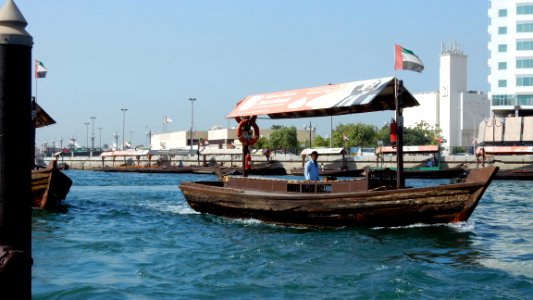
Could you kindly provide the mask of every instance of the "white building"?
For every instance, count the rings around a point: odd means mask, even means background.
[[[521,0],[490,0],[488,12],[489,22],[488,28],[489,38],[488,46],[489,54],[488,64],[489,68],[488,80],[489,84],[489,99],[491,99],[491,109],[497,117],[505,117],[510,115],[533,116],[533,2]]]
[[[421,106],[404,109],[405,127],[414,127],[417,122],[424,121],[430,125],[438,126],[442,130],[443,146],[448,148],[457,146],[466,147],[471,146],[480,135],[478,131],[481,122],[490,117],[490,103],[487,96],[481,92],[467,90],[467,56],[465,56],[457,43],[442,48],[440,57],[439,90],[435,92],[413,94]]]
[[[202,139],[206,141],[208,135],[206,131],[197,131],[193,133],[192,140],[192,148],[191,145],[190,131],[176,131],[174,132],[169,132],[156,134],[152,134],[150,139],[151,145],[151,150],[160,150],[183,149],[197,149],[198,142]]]

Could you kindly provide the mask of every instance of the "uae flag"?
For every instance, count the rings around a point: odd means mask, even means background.
[[[395,43],[395,59],[394,70],[410,70],[418,72],[422,72],[424,68],[423,64],[416,54],[410,50],[403,47]]]
[[[36,60],[35,63],[35,78],[45,78],[46,76],[47,70],[44,65],[41,61]]]

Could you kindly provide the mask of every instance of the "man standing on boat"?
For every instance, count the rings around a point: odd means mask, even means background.
[[[313,151],[310,155],[311,159],[306,162],[304,170],[304,175],[306,180],[318,181],[320,180],[318,162],[317,164],[318,155],[317,151]]]

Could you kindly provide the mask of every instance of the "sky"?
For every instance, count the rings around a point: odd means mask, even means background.
[[[26,29],[33,38],[32,58],[41,61],[48,70],[46,78],[32,79],[32,92],[41,106],[54,118],[57,123],[37,130],[36,145],[58,143],[63,138],[63,147],[73,135],[82,146],[90,142],[94,120],[95,146],[112,143],[115,131],[135,145],[147,143],[146,129],[156,133],[194,129],[203,131],[217,125],[231,127],[236,125],[235,120],[225,118],[238,101],[248,95],[313,87],[322,85],[394,76],[394,43],[398,44],[415,52],[426,66],[423,72],[398,71],[397,75],[411,93],[438,91],[439,56],[442,44],[459,43],[468,58],[468,89],[488,92],[488,65],[487,0],[405,0],[401,1],[379,0],[368,1],[358,0],[277,0],[261,1],[239,0],[194,0],[121,1],[97,0],[13,0],[29,24]],[[323,138],[330,133],[330,124],[365,123],[380,127],[394,115],[392,111],[374,113],[308,119],[258,120],[259,128],[269,128],[273,125],[297,126],[298,130],[311,123]],[[162,119],[166,116],[173,120],[164,128]]]

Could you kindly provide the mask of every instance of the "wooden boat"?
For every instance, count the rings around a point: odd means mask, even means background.
[[[67,196],[73,181],[58,168],[57,160],[51,160],[46,168],[35,169],[31,170],[32,194],[32,207],[42,209],[47,209],[57,207]],[[34,129],[54,124],[57,122],[32,98],[32,108],[35,116],[33,120]]]
[[[223,181],[185,182],[179,186],[190,206],[196,211],[234,218],[252,218],[275,224],[298,226],[334,227],[345,226],[397,226],[421,223],[430,224],[466,221],[472,213],[497,170],[497,166],[480,169],[472,169],[463,181],[458,183],[433,187],[396,189],[394,180],[386,180],[373,178],[341,180],[315,182],[286,180],[266,178],[226,176]]]
[[[58,169],[56,160],[51,160],[47,168],[35,170],[32,170],[32,183],[33,207],[43,209],[47,209],[57,207],[66,197],[72,184],[72,180],[61,171]]]
[[[467,221],[499,168],[491,167],[470,170],[465,178],[459,179],[450,184],[419,188],[406,188],[403,174],[402,147],[398,146],[397,172],[369,174],[367,178],[344,180],[313,181],[227,176],[217,181],[182,182],[179,187],[189,205],[199,212],[234,218],[252,218],[275,224],[298,226],[400,226],[421,223],[430,224]],[[235,119],[241,123],[254,121],[256,115],[267,115],[271,118],[295,118],[356,113],[395,109],[397,119],[402,118],[401,108],[418,105],[416,99],[394,77],[330,85],[321,87],[249,96],[241,100],[227,117]],[[402,127],[397,126],[397,145],[402,145]]]
[[[506,170],[500,169],[496,174],[494,179],[497,180],[533,180],[533,169],[516,169]]]
[[[519,157],[532,156],[533,154],[533,146],[509,146],[495,145],[493,146],[481,146],[476,148],[475,152],[478,165],[484,166],[485,164],[494,163],[495,158],[499,156]],[[533,165],[527,165],[522,167],[514,169],[500,169],[497,173],[495,177],[496,180],[533,180]],[[533,123],[533,117],[528,118],[530,124]],[[492,162],[487,159],[487,155],[492,156]],[[530,135],[532,133],[528,132],[526,133]]]

